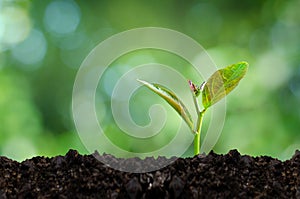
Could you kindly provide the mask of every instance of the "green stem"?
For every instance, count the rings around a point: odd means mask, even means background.
[[[194,144],[194,155],[198,155],[200,152],[200,146],[201,130],[203,118],[205,112],[205,108],[204,110],[198,113],[198,118],[196,127],[195,131]]]
[[[196,108],[197,116],[198,114],[197,123],[194,132],[195,133],[194,142],[194,155],[198,155],[200,152],[200,144],[201,130],[203,118],[204,114],[206,110],[207,109],[200,111],[200,107],[197,99],[195,94],[193,92],[193,98],[194,104]]]

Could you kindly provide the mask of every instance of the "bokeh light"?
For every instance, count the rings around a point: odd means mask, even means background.
[[[2,149],[2,155],[9,157],[13,159],[21,161],[22,160],[25,158],[30,158],[37,155],[37,151],[34,145],[33,141],[28,138],[25,138],[20,136],[18,137],[12,138],[8,140],[7,141],[3,146]]]
[[[67,1],[52,1],[47,7],[45,13],[44,19],[44,23],[47,29],[50,33],[59,34],[57,35],[63,34],[61,35],[66,34],[74,32],[79,24],[81,16],[80,10],[76,3],[76,2],[69,0]]]
[[[17,6],[3,6],[4,7],[0,7],[0,52],[24,40],[28,35],[30,31],[31,27],[31,22],[29,18],[27,10]]]
[[[38,30],[34,29],[32,29],[28,37],[23,41],[18,44],[11,49],[12,55],[15,60],[22,63],[19,66],[26,70],[32,70],[37,68],[37,63],[41,62],[44,58],[47,51],[47,43],[45,38],[42,32]]]

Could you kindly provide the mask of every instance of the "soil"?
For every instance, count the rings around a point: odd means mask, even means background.
[[[128,173],[115,170],[97,160],[93,155],[97,155],[102,158],[115,159],[113,156],[96,154],[88,155],[80,155],[76,150],[71,150],[64,156],[58,156],[50,158],[44,157],[35,157],[20,163],[9,159],[5,157],[0,157],[0,198],[153,198],[157,199],[162,198],[300,198],[300,152],[296,151],[295,155],[289,160],[283,162],[268,156],[254,157],[239,154],[237,150],[233,150],[225,155],[218,155],[212,152],[207,155],[199,155],[192,158],[179,158],[168,166],[156,171],[145,173]],[[134,159],[127,159],[124,163],[130,163]]]

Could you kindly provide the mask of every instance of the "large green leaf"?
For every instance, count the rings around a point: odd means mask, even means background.
[[[202,103],[205,109],[216,103],[223,98],[236,87],[241,79],[243,78],[247,71],[248,67],[248,63],[246,62],[239,62],[241,63],[234,64],[226,67],[217,71],[210,77],[206,83],[203,88],[202,95]]]
[[[179,114],[187,124],[191,130],[192,132],[193,130],[193,122],[190,114],[187,109],[183,103],[172,91],[165,87],[161,85],[153,83],[154,84],[141,80],[137,80],[140,82],[150,89],[151,90],[160,96],[172,106]]]

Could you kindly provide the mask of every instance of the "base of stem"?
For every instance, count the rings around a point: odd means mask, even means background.
[[[200,152],[200,132],[198,132],[195,134],[194,143],[194,155],[198,155]]]

